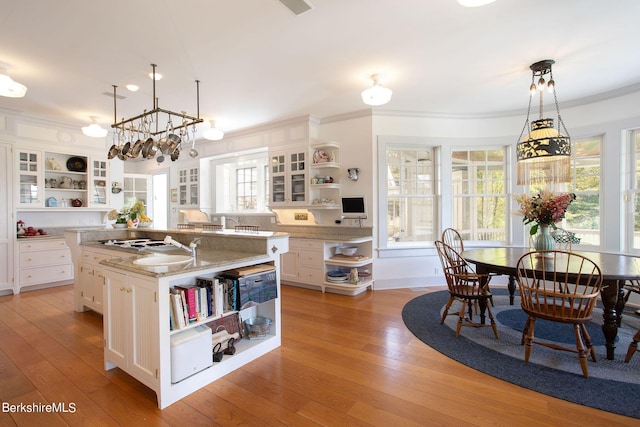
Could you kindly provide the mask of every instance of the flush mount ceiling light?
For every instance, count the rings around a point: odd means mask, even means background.
[[[465,7],[477,7],[486,5],[494,2],[496,0],[458,0],[459,4]]]
[[[97,117],[91,115],[91,124],[82,128],[83,134],[90,137],[101,138],[106,136],[108,132],[108,129],[102,128],[97,122]]]
[[[25,96],[27,90],[26,86],[14,81],[8,74],[8,65],[0,63],[0,96],[15,98],[20,98]]]
[[[163,75],[154,71],[153,71],[148,74],[148,76],[153,80],[161,80],[163,76],[161,76]]]
[[[205,139],[210,140],[221,140],[224,136],[224,132],[217,128],[216,128],[215,124],[215,120],[210,120],[210,123],[211,127],[205,131],[204,130],[203,136]]]
[[[137,85],[133,84],[127,84],[126,87],[129,91],[134,92],[138,91],[139,89],[139,87]]]
[[[392,90],[387,88],[383,87],[379,81],[379,74],[374,74],[370,76],[373,82],[373,86],[363,91],[361,95],[362,97],[362,101],[367,105],[376,106],[383,105],[389,102],[391,98],[392,94]]]
[[[527,117],[517,144],[518,185],[543,184],[569,182],[570,176],[571,141],[567,130],[561,117],[555,87],[552,70],[553,60],[542,60],[531,65],[532,77]],[[554,97],[557,119],[557,129],[554,128],[554,118],[543,118],[543,96],[545,88],[551,91]],[[532,122],[529,121],[532,99],[536,93],[539,93],[539,119]],[[545,75],[549,75],[549,81],[545,82]],[[526,129],[528,133],[523,138]]]

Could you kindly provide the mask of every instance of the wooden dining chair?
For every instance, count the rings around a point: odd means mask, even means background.
[[[441,241],[448,245],[454,249],[460,254],[464,251],[464,242],[461,235],[459,231],[453,228],[447,228],[442,232]],[[494,306],[494,303],[492,295],[488,295],[489,300],[492,306]],[[477,303],[474,304],[477,314],[478,312]]]
[[[436,241],[435,243],[440,259],[450,295],[443,312],[440,323],[443,324],[454,301],[458,301],[462,304],[458,314],[458,320],[455,337],[459,336],[462,326],[481,327],[492,327],[495,337],[499,339],[496,323],[487,302],[490,296],[489,287],[490,275],[484,275],[476,273],[461,255],[452,247],[441,241]],[[480,322],[474,322],[472,306],[477,302],[485,309],[491,323],[486,325],[482,308]]]
[[[631,343],[629,345],[626,356],[624,362],[627,363],[631,360],[632,357],[638,349],[638,343],[640,340],[640,330],[638,330],[634,336]]]
[[[567,251],[536,251],[525,254],[518,260],[516,272],[521,299],[521,306],[528,316],[522,335],[521,343],[525,345],[525,362],[529,361],[533,344],[541,345],[554,349],[577,353],[584,377],[588,379],[587,355],[591,356],[592,360],[596,363],[596,355],[589,335],[585,325],[592,319],[592,312],[599,296],[602,285],[602,275],[599,266],[585,256]],[[575,349],[548,341],[536,341],[534,332],[537,318],[573,326],[576,340]]]

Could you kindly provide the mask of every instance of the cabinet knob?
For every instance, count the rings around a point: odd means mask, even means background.
[[[273,253],[276,253],[279,249],[278,247],[274,245],[271,249]]]
[[[32,258],[28,258],[27,261],[31,262],[32,260]]]

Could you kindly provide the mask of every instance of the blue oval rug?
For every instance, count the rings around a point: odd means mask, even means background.
[[[496,340],[491,328],[462,328],[460,337],[455,339],[455,325],[458,316],[449,316],[444,325],[440,325],[441,311],[448,298],[448,291],[440,291],[422,295],[408,302],[403,309],[402,318],[407,328],[421,341],[445,355],[479,371],[511,383],[554,397],[629,417],[640,418],[640,406],[637,401],[640,394],[640,355],[636,354],[628,364],[623,362],[630,339],[640,326],[640,319],[633,315],[623,316],[623,326],[619,329],[615,360],[607,360],[600,325],[601,314],[595,314],[594,319],[588,330],[596,346],[597,364],[588,359],[589,379],[582,377],[577,354],[548,349],[542,346],[534,346],[529,364],[524,362],[524,347],[520,345],[521,332],[526,317],[520,308],[518,297],[513,306],[509,306],[507,290],[493,289],[495,306],[491,308],[498,325],[500,340]],[[571,326],[552,324],[543,326],[539,319],[536,323],[536,338],[560,340],[570,344],[575,343]],[[560,326],[565,326],[569,332],[561,330]],[[450,312],[457,310],[455,304]]]

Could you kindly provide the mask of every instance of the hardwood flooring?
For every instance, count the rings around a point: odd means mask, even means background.
[[[119,369],[106,372],[103,368],[102,317],[92,312],[77,313],[73,311],[73,286],[65,286],[0,297],[0,426],[63,426],[67,425],[176,426],[281,426],[403,426],[542,425],[637,426],[639,421],[548,397],[490,377],[449,359],[419,341],[404,326],[400,312],[406,302],[423,293],[406,290],[369,291],[353,298],[286,286],[282,290],[282,347],[249,364],[161,411],[157,409],[155,394]],[[7,412],[8,405],[33,404],[39,405],[64,403],[71,412]]]

